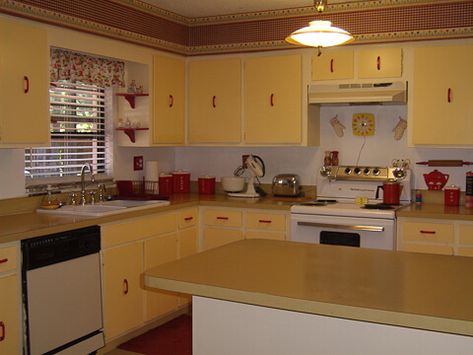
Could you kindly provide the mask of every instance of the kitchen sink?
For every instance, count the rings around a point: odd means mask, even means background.
[[[39,208],[36,212],[60,215],[68,215],[85,216],[98,217],[121,213],[125,212],[169,205],[171,203],[166,200],[148,200],[144,201],[134,200],[113,200],[95,204],[83,205],[65,205],[56,209],[45,209]]]

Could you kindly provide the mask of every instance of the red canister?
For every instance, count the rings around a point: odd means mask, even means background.
[[[447,206],[457,206],[459,205],[460,195],[460,188],[456,186],[453,185],[449,187],[445,187],[444,192],[444,205]]]
[[[174,193],[189,193],[190,191],[190,173],[186,171],[184,171],[178,170],[180,171],[176,171],[172,172],[173,190]]]
[[[168,196],[172,194],[173,190],[173,176],[169,174],[161,174],[159,177],[159,194],[161,195]]]
[[[198,184],[199,194],[214,194],[215,192],[215,181],[216,181],[215,177],[211,176],[202,176],[198,178]]]

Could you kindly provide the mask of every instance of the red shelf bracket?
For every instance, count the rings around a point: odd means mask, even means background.
[[[123,131],[129,138],[132,143],[135,143],[136,139],[135,138],[135,131],[140,130],[147,130],[150,128],[117,128],[118,131]]]
[[[116,95],[118,96],[122,96],[127,100],[130,105],[130,106],[133,110],[135,107],[135,98],[138,96],[149,96],[149,94],[145,93],[118,93]]]

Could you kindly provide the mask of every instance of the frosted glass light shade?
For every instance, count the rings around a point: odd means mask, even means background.
[[[314,47],[327,47],[339,45],[352,41],[353,37],[350,33],[342,29],[332,26],[330,21],[315,20],[310,22],[308,26],[297,30],[292,33],[286,39],[286,41],[292,44]]]

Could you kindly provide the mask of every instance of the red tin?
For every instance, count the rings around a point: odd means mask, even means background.
[[[198,178],[198,186],[199,194],[214,194],[215,192],[215,181],[216,181],[215,177],[211,176],[202,176]]]
[[[173,176],[169,174],[161,174],[159,177],[159,194],[161,195],[168,196],[172,194],[173,190]]]
[[[460,197],[460,188],[452,185],[453,186],[445,187],[444,192],[444,205],[447,206],[457,206],[459,205]]]
[[[190,172],[184,171],[179,171],[181,170],[172,172],[173,188],[173,192],[176,193],[189,193],[190,191]]]

